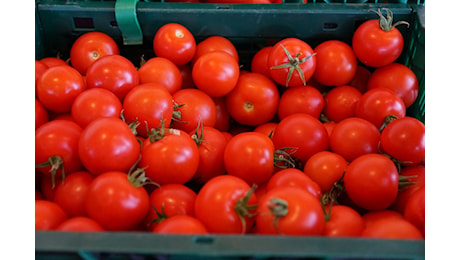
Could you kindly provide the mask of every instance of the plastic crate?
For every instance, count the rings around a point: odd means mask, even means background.
[[[249,68],[251,58],[261,47],[287,37],[299,37],[314,47],[322,41],[333,39],[341,40],[351,44],[352,35],[357,26],[366,20],[375,18],[375,13],[368,10],[384,7],[390,8],[394,13],[394,21],[405,20],[410,22],[411,27],[399,26],[405,40],[405,48],[398,62],[405,64],[414,70],[420,82],[420,93],[415,103],[406,112],[424,122],[425,111],[424,102],[424,1],[359,1],[333,1],[339,3],[322,3],[331,1],[311,1],[307,4],[293,3],[264,5],[232,4],[203,4],[154,2],[130,0],[122,1],[78,1],[36,0],[36,40],[35,45],[36,59],[58,55],[68,59],[71,45],[77,37],[89,31],[101,31],[113,37],[119,45],[121,54],[129,58],[135,65],[139,64],[141,55],[153,56],[152,43],[154,34],[164,23],[175,22],[183,24],[195,35],[197,42],[211,35],[225,36],[232,41],[240,52],[240,58],[243,68]],[[425,241],[311,237],[236,235],[215,235],[197,236],[163,235],[135,232],[74,233],[70,232],[35,232],[35,245],[36,259],[242,259],[424,259]]]

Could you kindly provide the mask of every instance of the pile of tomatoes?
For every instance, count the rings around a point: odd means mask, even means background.
[[[154,56],[136,66],[121,54],[116,42],[103,32],[84,33],[73,43],[68,62],[52,56],[36,61],[35,142],[36,183],[35,230],[86,231],[128,231],[191,234],[255,234],[424,239],[425,209],[425,124],[406,114],[406,109],[414,103],[419,91],[417,78],[409,68],[396,62],[403,49],[403,37],[391,21],[391,10],[385,17],[379,9],[378,18],[363,23],[354,33],[352,45],[336,40],[327,40],[313,47],[299,38],[287,38],[258,50],[252,58],[251,67],[240,67],[238,50],[228,38],[215,35],[198,42],[184,25],[168,22],[156,32],[153,41]]]

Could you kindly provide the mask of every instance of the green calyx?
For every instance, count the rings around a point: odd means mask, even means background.
[[[379,18],[379,24],[381,29],[385,31],[389,31],[401,24],[406,24],[408,28],[410,26],[408,22],[404,21],[399,21],[394,24],[393,23],[393,13],[390,9],[386,8],[382,8],[382,10],[386,11],[387,15],[386,18],[383,14],[380,8],[377,11],[373,10],[369,10],[378,14]]]
[[[60,170],[61,168],[62,176],[62,183],[64,183],[65,175],[65,173],[63,165],[63,161],[61,157],[57,155],[58,156],[50,156],[46,162],[40,163],[35,165],[36,168],[42,168],[50,166],[51,167],[49,171],[51,174],[52,187],[54,190],[55,184],[55,176],[59,168]]]
[[[289,213],[288,208],[288,202],[284,200],[277,198],[272,198],[269,202],[268,207],[269,209],[271,214],[275,216],[273,224],[275,229],[277,233],[281,234],[278,227],[278,220],[282,217],[286,216]]]
[[[256,209],[258,204],[254,205],[248,205],[250,199],[252,195],[255,191],[257,187],[256,185],[253,185],[250,190],[246,193],[244,197],[241,198],[236,201],[234,209],[238,216],[242,224],[242,233],[243,235],[246,231],[246,227],[247,225],[245,217],[253,217],[257,214],[249,212],[252,211]]]

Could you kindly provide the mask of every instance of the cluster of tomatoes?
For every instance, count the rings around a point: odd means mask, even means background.
[[[351,46],[339,40],[326,40],[314,48],[299,38],[287,38],[259,50],[252,58],[251,68],[240,68],[238,52],[230,40],[221,36],[210,36],[199,43],[185,26],[174,23],[165,24],[156,33],[153,40],[154,57],[142,62],[139,68],[121,54],[115,41],[104,33],[92,32],[81,35],[72,45],[69,62],[49,57],[36,61],[35,151],[36,181],[35,230],[88,231],[145,231],[154,233],[311,235],[326,236],[424,239],[424,191],[425,129],[423,122],[406,114],[406,108],[413,104],[418,94],[418,80],[409,68],[395,62],[402,52],[404,39],[391,22],[391,11],[387,10],[387,18],[378,10],[379,19],[366,21],[355,32]]]

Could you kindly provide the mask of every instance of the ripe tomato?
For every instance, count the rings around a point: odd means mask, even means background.
[[[388,239],[423,239],[423,236],[419,230],[410,222],[404,218],[400,218],[390,217],[391,218],[386,218],[376,221],[365,228],[362,233],[361,236],[365,238]]]
[[[273,47],[274,46],[266,46],[256,52],[251,61],[251,72],[259,73],[265,75],[266,77],[271,78],[270,69],[268,66],[268,57]]]
[[[59,183],[56,187],[53,199],[54,202],[61,206],[62,209],[66,212],[69,217],[82,216],[86,216],[85,207],[85,203],[87,191],[90,184],[94,177],[89,172],[83,171],[78,171],[80,172],[75,172],[66,177],[64,183]]]
[[[411,195],[416,191],[421,188],[425,186],[425,167],[422,165],[415,165],[413,166],[407,166],[402,168],[400,172],[400,176],[407,179],[405,181],[412,184],[403,186],[400,190],[397,198],[391,208],[400,213],[403,214],[408,200]]]
[[[134,164],[138,160],[140,153],[140,145],[129,126],[119,118],[111,117],[101,117],[91,122],[82,132],[78,144],[78,153],[82,163],[91,174],[98,175],[107,171],[120,171],[127,172]]]
[[[37,82],[38,80],[41,76],[49,67],[44,63],[38,60],[35,60],[35,94],[37,98]]]
[[[277,122],[266,122],[268,123],[261,124],[254,128],[253,132],[259,132],[264,134],[270,137],[270,139],[273,135],[274,131],[276,128],[278,124]]]
[[[323,96],[320,91],[313,87],[309,86],[300,86],[296,87],[288,88],[281,96],[278,109],[278,115],[279,119],[283,119],[288,116],[295,113],[304,113],[309,114],[316,118],[319,118],[324,107],[325,103]]]
[[[138,125],[136,131],[139,136],[147,137],[147,128],[149,129],[160,127],[162,121],[168,127],[171,123],[174,107],[173,97],[165,87],[158,83],[145,83],[137,86],[128,92],[123,102],[123,115],[127,123],[130,124],[137,121]]]
[[[104,231],[103,227],[98,223],[94,220],[90,218],[81,216],[76,216],[78,217],[72,217],[66,220],[59,225],[56,229],[57,231],[76,232],[100,232]]]
[[[365,154],[353,160],[346,169],[343,181],[344,181],[345,192],[346,192],[350,199],[360,207],[370,210],[382,210],[388,208],[396,199],[398,192],[398,171],[394,163],[386,156],[379,154]]]
[[[282,169],[276,172],[269,180],[266,185],[266,191],[268,191],[280,187],[286,186],[293,187],[297,187],[307,191],[311,194],[319,199],[322,195],[321,189],[319,185],[312,179],[308,176],[304,174],[301,170],[294,168],[285,168],[287,169]]]
[[[84,128],[91,122],[98,118],[103,117],[119,117],[122,109],[122,104],[118,97],[113,93],[107,89],[99,88],[94,88],[92,89],[88,89],[79,94],[75,99],[72,105],[71,112],[72,119],[83,128]]]
[[[407,165],[415,165],[421,162],[425,159],[425,125],[420,121],[411,117],[401,117],[403,118],[398,118],[390,122],[383,130],[381,134],[380,144],[383,151],[397,160]]]
[[[191,61],[195,54],[196,50],[196,44],[195,39],[191,32],[184,26],[180,24],[176,23],[167,23],[160,27],[154,36],[153,43],[153,48],[155,55],[159,57],[163,57],[168,59],[178,66],[181,66]]]
[[[230,139],[225,148],[224,155],[224,163],[226,171],[230,175],[239,177],[251,185],[255,184],[260,185],[269,180],[275,170],[274,161],[274,156],[275,148],[271,139],[267,136],[261,133],[255,132],[244,132],[234,136]]]
[[[186,215],[174,215],[163,220],[153,229],[153,233],[170,234],[194,234],[192,235],[201,234],[205,234],[209,233],[206,228],[201,221],[196,218],[192,216]]]
[[[327,86],[338,86],[348,84],[355,76],[357,68],[357,60],[352,48],[344,42],[336,40],[327,40],[315,47],[314,51],[316,54],[316,68],[313,76],[318,83]]]
[[[321,191],[327,192],[330,191],[335,182],[341,178],[345,171],[348,165],[347,161],[340,155],[336,153],[328,151],[320,151],[309,158],[306,163],[304,167],[303,172],[319,185]]]
[[[367,89],[368,81],[370,77],[371,73],[367,68],[363,66],[358,64],[355,76],[350,83],[348,83],[349,86],[353,86],[354,87],[360,91],[360,93],[364,93]]]
[[[272,119],[277,113],[280,97],[277,87],[273,81],[262,74],[249,72],[240,76],[234,89],[230,93],[226,95],[225,99],[227,110],[232,118],[236,121],[241,124],[252,126],[257,126],[261,124],[266,123]]]
[[[77,70],[69,66],[60,66],[47,69],[38,80],[37,85],[37,97],[44,107],[54,112],[61,113],[70,112],[73,101],[78,95],[86,89],[86,86],[82,76]]]
[[[54,182],[52,176],[44,175],[40,173],[41,177],[39,183],[39,189],[41,192],[45,200],[53,201],[56,189],[56,184],[61,183],[62,183],[62,176],[58,175],[57,174],[54,178]]]
[[[35,99],[35,130],[37,130],[40,126],[49,121],[49,116],[48,112],[45,107],[41,104],[39,100]]]
[[[200,190],[197,195],[195,203],[195,217],[202,222],[210,233],[230,234],[243,234],[248,232],[251,228],[254,222],[254,217],[257,199],[250,187],[243,179],[230,175],[221,175],[213,178],[206,182]]]
[[[205,53],[198,58],[194,64],[192,70],[192,76],[196,87],[212,97],[221,97],[226,95],[234,89],[237,83],[239,76],[239,65],[235,58],[226,52],[222,51],[215,51],[213,52]]]
[[[316,58],[312,48],[305,42],[297,38],[287,38],[277,42],[274,46],[268,58],[268,65],[270,69],[270,74],[273,80],[278,83],[287,87],[292,87],[306,85],[306,82],[313,76],[316,66]]]
[[[210,36],[197,44],[196,52],[191,62],[192,66],[194,65],[198,58],[202,56],[207,53],[218,51],[222,51],[227,53],[233,57],[238,64],[239,62],[239,56],[237,51],[233,43],[228,39],[224,37],[220,36]]]
[[[139,79],[140,84],[149,83],[158,83],[162,85],[172,94],[179,90],[182,86],[182,80],[183,80],[181,72],[178,66],[168,59],[161,57],[155,57],[150,59],[141,66],[138,71],[139,75]]]
[[[419,229],[423,236],[425,236],[425,187],[422,187],[413,193],[409,198],[406,205],[404,212],[404,218],[413,224]]]
[[[69,66],[69,64],[65,61],[62,59],[55,57],[44,57],[46,58],[42,58],[40,61],[49,67],[62,66]]]
[[[274,234],[303,236],[308,235],[322,235],[325,227],[324,214],[319,199],[305,190],[295,187],[289,187],[283,186],[268,191],[263,197],[259,199],[256,218],[257,233],[262,234]]]
[[[102,57],[88,67],[86,75],[87,88],[103,88],[112,92],[122,101],[128,92],[134,87],[138,85],[140,81],[138,71],[131,61],[124,57],[119,55],[109,55]]]
[[[85,203],[85,209],[88,216],[100,224],[105,230],[112,231],[125,231],[133,229],[143,222],[149,210],[149,196],[144,187],[140,186],[142,183],[140,179],[136,179],[138,176],[119,171],[106,171],[95,177],[88,187]]]
[[[330,121],[328,122],[324,122],[323,125],[326,129],[329,137],[330,137],[333,130],[337,124],[336,122]]]
[[[211,98],[213,99],[216,106],[216,122],[214,126],[217,129],[221,131],[228,131],[230,127],[230,115],[227,110],[224,97],[220,97],[218,98]]]
[[[178,67],[181,72],[182,78],[182,85],[181,89],[190,88],[195,88],[195,85],[193,81],[192,72],[192,68],[190,64],[191,63],[188,63]]]
[[[392,63],[388,65],[377,69],[370,75],[367,86],[367,90],[381,87],[388,88],[394,91],[404,102],[406,108],[413,104],[417,97],[419,92],[419,87],[418,80],[415,74],[411,69],[406,66],[402,64],[396,63]]]
[[[404,46],[404,40],[400,32],[396,27],[398,25],[405,22],[400,21],[392,25],[393,18],[393,14],[389,9],[385,8],[387,15],[386,19],[379,9],[376,13],[379,15],[379,19],[375,19],[369,20],[361,24],[354,33],[352,39],[352,47],[357,59],[365,65],[372,67],[381,67],[389,64],[395,61],[400,55]]]
[[[69,217],[66,214],[59,205],[51,201],[45,200],[35,200],[35,231],[54,230],[63,222]]]
[[[385,209],[383,210],[379,210],[369,211],[362,215],[364,222],[366,227],[377,221],[381,219],[390,218],[403,218],[402,214],[396,211],[389,209]]]
[[[116,54],[120,54],[119,49],[116,42],[108,35],[104,33],[100,32],[88,32],[79,36],[73,44],[70,51],[70,59],[71,65],[83,75],[85,75],[87,70],[91,64],[102,57],[109,55]]]
[[[354,117],[356,114],[356,106],[362,95],[360,91],[354,87],[346,85],[342,85],[344,86],[339,86],[332,89],[324,96],[325,104],[323,112],[327,119],[335,122],[339,122],[347,118]]]
[[[173,94],[172,97],[176,106],[175,113],[180,113],[180,118],[176,119],[172,121],[172,127],[187,132],[195,131],[200,124],[204,126],[214,127],[217,117],[217,112],[216,105],[213,99],[204,92],[198,89],[181,89]]]
[[[328,211],[328,218],[326,221],[324,231],[324,235],[328,237],[359,237],[364,229],[365,225],[363,218],[356,210],[348,206],[342,205],[333,205],[329,211],[326,207]]]

